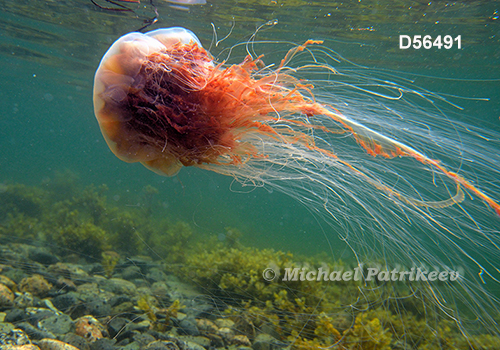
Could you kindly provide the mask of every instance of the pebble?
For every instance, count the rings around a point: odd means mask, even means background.
[[[179,347],[174,342],[162,340],[158,340],[160,341],[155,341],[148,344],[145,348],[145,350],[179,350]]]
[[[12,309],[6,313],[4,320],[6,322],[15,323],[24,320],[26,316],[26,312],[25,311],[21,309],[15,308],[16,309]]]
[[[40,349],[41,350],[79,350],[79,349],[71,345],[61,341],[52,339],[43,339],[38,342]]]
[[[167,276],[160,268],[154,267],[153,266],[147,274],[147,279],[151,282],[156,282],[165,281],[167,278]]]
[[[115,294],[122,294],[134,296],[136,293],[136,288],[135,284],[129,281],[123,279],[117,278],[113,278],[107,279],[103,278],[98,281],[100,287],[104,290],[111,292]]]
[[[67,312],[72,308],[76,306],[80,301],[79,300],[76,296],[74,292],[70,292],[70,293],[63,294],[56,297],[52,299],[52,302],[54,306],[55,307],[59,310],[63,312]]]
[[[126,280],[130,281],[136,279],[141,278],[144,276],[143,275],[140,268],[137,266],[128,266],[120,274],[123,279]]]
[[[205,348],[197,343],[195,342],[187,341],[186,344],[187,350],[205,350]]]
[[[114,343],[115,345],[115,340],[113,339],[109,339],[103,338],[97,340],[91,344],[89,350],[114,350],[115,348]],[[79,349],[82,350],[84,349]]]
[[[49,292],[52,288],[52,284],[50,284],[42,275],[35,274],[35,275],[28,277],[22,279],[18,286],[19,290],[23,292],[28,292],[35,296],[42,297],[47,296]]]
[[[58,262],[59,262],[59,258],[45,248],[38,248],[40,247],[30,250],[29,254],[29,258],[33,261],[35,261],[42,264],[46,266],[54,264]]]
[[[11,279],[6,276],[2,275],[0,275],[0,284],[2,284],[8,287],[11,291],[15,291],[16,289],[16,283]]]
[[[40,330],[32,325],[26,322],[21,322],[16,324],[16,327],[22,330],[28,335],[31,340],[38,340],[46,338],[50,338],[52,339],[56,338],[56,336],[46,331]]]
[[[15,327],[13,324],[4,322],[0,322],[0,338],[1,336],[1,335],[10,333],[11,331],[15,329]],[[1,338],[0,340],[0,345],[1,343]]]
[[[9,271],[2,272],[3,275],[16,282],[20,281],[24,278],[28,276],[26,272],[20,269],[16,268],[12,268],[12,269],[7,270]],[[5,256],[2,257],[5,258]]]
[[[179,334],[184,334],[193,336],[197,336],[201,334],[200,333],[196,323],[195,319],[191,317],[187,317],[182,320],[179,324],[179,328],[178,330]]]
[[[234,333],[233,330],[227,327],[222,327],[221,329],[220,327],[217,333],[226,343],[232,343],[234,337]]]
[[[232,344],[239,346],[250,347],[251,347],[251,343],[247,336],[245,335],[235,335],[232,340]]]
[[[103,338],[103,334],[104,328],[94,317],[90,316],[83,316],[75,321],[75,334],[80,336],[88,340],[89,342],[93,342],[99,339]]]
[[[25,332],[19,329],[6,329],[0,332],[0,347],[2,347],[6,345],[23,345],[31,343],[28,337]]]
[[[6,345],[0,349],[4,350],[39,350],[41,349],[37,346],[33,344],[26,344],[24,345]]]
[[[36,326],[40,321],[46,318],[48,318],[56,314],[51,310],[46,308],[34,307],[29,307],[25,309],[26,313],[26,320],[31,324]]]
[[[254,342],[252,346],[253,350],[272,350],[284,347],[284,344],[280,343],[277,339],[267,334],[263,333],[257,336],[254,340]]]
[[[95,297],[89,300],[85,305],[86,313],[92,315],[96,317],[103,317],[107,316],[111,314],[111,307],[107,302],[106,300],[100,297]]]
[[[131,321],[125,318],[121,317],[114,317],[108,322],[107,327],[111,337],[113,338],[117,337],[118,341],[122,339],[121,334],[125,333],[126,329],[126,327]]]
[[[0,283],[0,307],[8,307],[12,305],[14,301],[14,294],[10,289],[9,287],[2,283]]]
[[[90,346],[88,341],[84,338],[71,332],[65,335],[62,339],[64,342],[69,344],[81,350],[90,350]]]
[[[218,328],[215,323],[210,320],[206,319],[196,319],[196,323],[198,328],[201,332],[208,333],[217,333],[218,329]]]
[[[234,321],[231,320],[227,318],[219,318],[215,320],[215,324],[220,328],[233,328],[234,324],[235,324]]]
[[[73,325],[73,321],[72,321],[71,317],[65,314],[58,315],[54,315],[49,317],[42,320],[38,323],[39,328],[40,328],[54,334],[64,334],[68,333],[71,329]]]

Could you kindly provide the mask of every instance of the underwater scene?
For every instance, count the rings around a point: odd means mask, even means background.
[[[0,106],[0,350],[316,350],[500,349],[500,3],[493,1],[451,1],[155,0],[78,0],[48,1],[4,0],[0,17]]]

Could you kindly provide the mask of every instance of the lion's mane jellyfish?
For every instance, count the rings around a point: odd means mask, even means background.
[[[366,85],[353,83],[360,75],[348,82],[330,65],[314,58],[313,47],[322,47],[321,42],[312,40],[289,49],[277,66],[265,66],[260,58],[249,54],[240,64],[217,63],[193,33],[183,28],[168,28],[144,33],[130,33],[118,39],[105,54],[95,75],[94,96],[95,114],[107,143],[116,156],[127,162],[140,162],[157,173],[169,176],[175,175],[183,166],[194,166],[234,177],[244,185],[262,185],[273,186],[291,195],[309,207],[315,215],[323,216],[354,252],[360,264],[369,259],[384,259],[387,265],[428,266],[444,271],[460,267],[462,273],[458,282],[446,282],[457,307],[451,306],[446,292],[437,292],[433,283],[423,283],[427,297],[435,301],[435,305],[465,329],[467,322],[482,323],[491,329],[498,311],[498,300],[491,291],[498,287],[500,246],[499,231],[500,206],[494,198],[499,194],[497,155],[488,154],[488,145],[494,138],[460,125],[448,124],[439,107],[434,114],[414,101],[418,99],[435,106],[426,92],[415,92],[391,82],[365,78]],[[300,74],[309,69],[315,74],[322,69],[329,79],[306,80]],[[297,57],[306,54],[312,57],[309,63],[293,67],[292,63]],[[480,180],[489,174],[493,180]],[[352,95],[344,94],[350,87]],[[494,289],[484,287],[488,282]]]

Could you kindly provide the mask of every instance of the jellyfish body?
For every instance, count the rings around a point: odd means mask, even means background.
[[[376,104],[350,114],[340,111],[326,101],[315,98],[313,87],[309,82],[295,78],[296,69],[289,68],[288,64],[294,57],[318,42],[310,41],[289,50],[277,69],[259,69],[259,58],[246,57],[242,63],[228,66],[217,64],[193,33],[183,28],[159,29],[145,34],[131,33],[119,38],[104,56],[95,75],[94,94],[94,109],[103,134],[111,150],[121,159],[128,162],[140,162],[150,169],[162,175],[173,176],[184,166],[195,166],[235,177],[243,183],[268,184],[290,194],[330,221],[340,223],[346,232],[340,234],[345,241],[367,251],[374,249],[393,251],[394,262],[406,261],[449,269],[449,264],[471,263],[466,270],[469,279],[461,281],[460,288],[452,288],[465,297],[459,299],[471,309],[484,324],[492,323],[488,308],[496,308],[497,299],[478,285],[485,275],[498,283],[498,263],[492,260],[499,252],[498,226],[498,216],[492,217],[490,212],[500,215],[500,206],[495,199],[457,171],[452,170],[440,160],[424,153],[426,148],[431,149],[438,139],[420,139],[418,148],[374,129],[355,119],[355,115],[384,113],[397,116],[393,121],[404,123],[405,119],[387,107]],[[433,241],[441,250],[453,252],[444,261],[429,253],[429,246]],[[455,143],[450,136],[433,149],[446,156]],[[430,287],[429,294],[449,314],[444,298]],[[407,159],[421,165],[416,171],[405,171]],[[487,212],[471,201],[467,197],[480,199],[487,207]],[[473,253],[474,247],[483,247],[483,256],[477,258]],[[316,63],[314,67],[336,73],[332,67]],[[475,213],[488,217],[484,225],[475,219]],[[485,156],[470,152],[478,157],[478,165],[485,163]],[[478,311],[476,306],[486,300],[488,306]],[[371,247],[364,239],[375,242],[377,248]],[[419,235],[409,233],[416,227]],[[395,134],[400,127],[394,126]],[[393,167],[386,162],[395,162]]]
[[[190,141],[188,137],[183,137],[190,127],[193,130],[204,125],[188,125],[181,120],[184,116],[176,112],[177,104],[183,105],[184,98],[188,96],[188,91],[183,91],[179,85],[176,89],[177,93],[164,90],[159,84],[171,74],[173,67],[180,64],[180,69],[184,69],[175,54],[165,54],[174,47],[187,45],[198,48],[200,52],[204,52],[199,41],[192,32],[183,28],[176,27],[167,29],[160,29],[146,33],[131,33],[124,36],[114,43],[103,58],[95,76],[94,93],[94,107],[101,129],[110,148],[120,159],[129,162],[141,162],[146,166],[166,175],[174,175],[182,165],[181,155]],[[202,77],[213,62],[202,57],[203,63],[199,65],[199,73]],[[198,57],[193,56],[189,59],[197,60]],[[191,148],[199,146],[192,143]],[[186,79],[193,79],[185,74]],[[192,108],[192,104],[186,108]]]

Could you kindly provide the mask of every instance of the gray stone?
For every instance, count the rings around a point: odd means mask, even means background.
[[[101,338],[90,344],[90,350],[114,350],[115,348],[114,343],[115,345],[115,340],[111,339]]]
[[[186,343],[187,350],[204,350],[206,349],[202,346],[194,342],[188,341]]]
[[[151,282],[159,282],[166,281],[167,279],[167,275],[160,269],[156,267],[152,267],[147,275],[148,280]]]
[[[178,336],[178,338],[186,343],[194,342],[195,343],[205,348],[208,348],[211,344],[211,340],[208,338],[204,336]]]
[[[179,323],[179,325],[178,330],[179,334],[183,334],[187,335],[196,336],[200,335],[200,333],[196,323],[196,320],[192,317],[188,317],[184,319]]]
[[[52,253],[45,248],[34,248],[36,249],[32,249],[29,253],[29,258],[32,260],[47,266],[59,262],[59,259]]]
[[[109,321],[107,325],[109,333],[112,338],[117,337],[117,339],[122,339],[121,334],[125,333],[125,329],[126,327],[131,321],[125,318],[121,317],[114,317]]]
[[[270,335],[263,333],[257,336],[254,340],[254,342],[252,346],[253,350],[272,350],[279,349],[285,347],[285,344],[282,343]]]
[[[121,277],[125,280],[131,281],[135,279],[142,278],[143,278],[143,275],[140,268],[137,266],[128,266],[120,273]]]
[[[51,333],[56,334],[65,334],[69,332],[73,325],[73,321],[68,315],[62,314],[60,315],[54,315],[39,321],[39,328],[43,329]]]
[[[14,329],[4,332],[0,332],[0,350],[2,347],[2,345],[21,345],[30,344],[30,340],[24,331],[23,331],[19,329]]]
[[[26,318],[26,314],[24,310],[15,308],[7,312],[7,313],[4,320],[5,322],[9,322],[13,323],[21,321],[25,319]]]
[[[28,335],[31,340],[40,340],[45,338],[54,339],[57,337],[53,334],[46,331],[40,330],[30,324],[26,322],[22,322],[17,324],[16,323],[17,329],[18,328],[22,330]]]
[[[6,334],[10,332],[15,329],[15,326],[13,324],[6,322],[0,322],[0,334]]]
[[[52,299],[52,304],[59,310],[63,312],[67,312],[70,309],[74,307],[80,302],[78,298],[76,296],[74,292],[68,292],[70,293],[63,294],[56,297]]]
[[[118,295],[123,294],[134,296],[136,293],[136,286],[131,282],[123,279],[117,278],[113,278],[109,279],[103,279],[98,282],[100,287],[105,290],[113,293]]]
[[[151,343],[150,343],[146,346],[145,350],[179,350],[179,347],[173,342],[169,341],[159,340],[160,341],[155,341]]]
[[[128,323],[126,327],[126,331],[134,331],[143,332],[147,331],[150,327],[151,326],[151,322],[148,320],[144,320],[142,321],[137,323],[131,322]]]
[[[85,338],[74,333],[67,333],[62,339],[64,342],[69,344],[81,350],[90,350],[90,345],[88,342]]]
[[[126,350],[139,350],[141,347],[139,343],[137,342],[132,342],[121,348],[121,349]]]
[[[87,313],[96,317],[105,317],[111,314],[111,306],[104,299],[97,297],[92,300],[90,300],[85,304]]]
[[[134,342],[136,342],[140,344],[141,346],[145,346],[150,343],[155,341],[156,339],[152,336],[146,333],[136,333],[138,334],[134,334],[132,338],[133,338]]]

